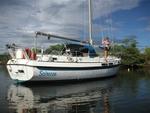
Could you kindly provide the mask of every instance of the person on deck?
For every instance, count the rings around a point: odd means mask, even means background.
[[[104,48],[104,57],[106,62],[107,62],[107,58],[109,54],[110,46],[110,41],[108,37],[106,37],[102,40],[102,44]]]

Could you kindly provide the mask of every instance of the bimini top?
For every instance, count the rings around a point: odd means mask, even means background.
[[[81,44],[83,45],[79,44],[67,44],[63,51],[66,51],[64,50],[69,49],[73,57],[74,56],[83,56],[85,54],[89,55],[91,57],[97,56],[97,55],[94,48],[92,46],[88,44],[87,45]]]
[[[66,37],[55,35],[51,34],[38,31],[37,33],[36,31],[36,38],[39,34],[41,36],[45,36],[49,38],[47,39],[54,38],[55,38],[67,40],[75,42],[79,42],[81,44],[68,44],[64,45],[66,46],[63,51],[65,53],[66,50],[69,49],[73,57],[74,56],[84,56],[86,54],[91,57],[97,56],[97,55],[94,48],[93,48],[91,44],[90,46],[90,43],[86,41],[83,41],[79,40]]]

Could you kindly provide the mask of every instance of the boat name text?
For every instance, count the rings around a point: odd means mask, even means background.
[[[40,74],[38,75],[43,76],[56,76],[56,72],[46,71],[40,71]]]

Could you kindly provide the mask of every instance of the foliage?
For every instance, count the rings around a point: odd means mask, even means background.
[[[146,63],[150,64],[150,48],[145,48],[144,53]]]
[[[136,37],[137,36],[128,36],[130,37],[126,37],[126,38],[122,40],[123,45],[126,47],[135,47],[135,49],[137,44]]]
[[[6,64],[10,57],[8,54],[0,54],[0,64]]]
[[[49,46],[49,48],[47,48],[44,52],[49,54],[53,53],[51,54],[61,54],[59,53],[63,50],[64,46],[63,44],[59,44],[55,45]]]
[[[125,48],[124,53],[122,55],[122,63],[126,65],[134,65],[138,64],[143,63],[143,60],[139,50],[135,47],[130,46],[130,47]]]
[[[114,46],[111,51],[112,54],[117,56],[121,57],[122,61],[122,64],[127,65],[134,65],[144,63],[143,53],[142,55],[137,47],[137,40],[136,42],[135,37],[127,37],[129,38],[125,38],[120,45],[114,45]]]
[[[110,51],[111,55],[118,56],[116,57],[121,57],[125,48],[123,45],[114,45],[111,49]]]
[[[31,51],[35,53],[41,53],[41,49],[37,48],[32,48]]]

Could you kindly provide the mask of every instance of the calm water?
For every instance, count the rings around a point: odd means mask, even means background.
[[[0,113],[150,113],[150,70],[145,70],[136,71],[132,72],[122,71],[115,77],[101,80],[90,81],[86,82],[70,83],[61,83],[57,84],[51,83],[40,83],[44,85],[32,84],[16,85],[10,80],[7,72],[4,67],[0,66],[0,71]]]

